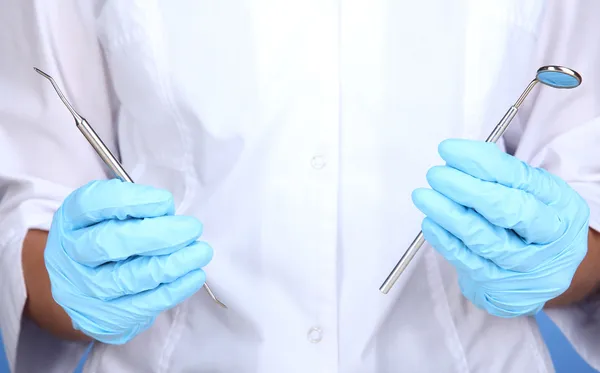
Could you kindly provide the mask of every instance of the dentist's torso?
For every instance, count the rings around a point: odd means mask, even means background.
[[[476,309],[461,296],[453,269],[426,244],[389,295],[382,295],[377,289],[420,228],[422,216],[411,203],[411,190],[426,185],[425,170],[438,163],[437,144],[448,136],[484,139],[536,72],[535,52],[545,1],[480,2],[476,1],[247,1],[108,1],[99,8],[98,29],[119,104],[119,144],[124,164],[136,181],[166,188],[175,194],[179,213],[196,215],[206,224],[203,238],[215,248],[214,261],[207,267],[208,283],[230,309],[222,311],[202,292],[157,319],[155,326],[124,346],[95,346],[84,371],[100,373],[137,372],[274,372],[386,373],[399,372],[552,372],[551,364],[533,318],[498,319]]]

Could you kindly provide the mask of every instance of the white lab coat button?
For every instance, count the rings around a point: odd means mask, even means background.
[[[307,335],[309,342],[314,343],[319,343],[322,339],[323,333],[321,329],[317,327],[310,328]]]
[[[311,166],[315,169],[322,169],[325,165],[326,163],[323,157],[321,156],[314,156],[311,161]]]

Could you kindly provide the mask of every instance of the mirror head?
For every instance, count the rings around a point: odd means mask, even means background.
[[[538,81],[546,85],[556,88],[569,89],[577,87],[581,84],[582,80],[581,76],[575,70],[560,66],[545,66],[538,69],[536,76]]]

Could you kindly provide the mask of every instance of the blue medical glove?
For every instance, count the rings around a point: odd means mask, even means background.
[[[495,144],[465,140],[446,140],[439,145],[439,152],[447,165],[430,168],[426,178],[432,189],[418,189],[413,192],[413,202],[427,216],[421,225],[425,239],[457,269],[460,287],[464,295],[477,306],[496,316],[509,317],[535,314],[543,308],[546,302],[558,296],[568,289],[575,272],[587,252],[589,206],[566,182],[542,169],[532,167],[500,150]]]
[[[51,283],[52,296],[72,319],[74,328],[99,341],[110,344],[123,344],[151,326],[158,314],[177,305],[200,289],[205,281],[205,274],[202,269],[213,258],[211,246],[197,240],[202,232],[202,224],[194,217],[174,215],[174,202],[169,192],[138,184],[122,182],[116,179],[92,182],[78,189],[68,196],[54,215],[45,250],[45,261]]]

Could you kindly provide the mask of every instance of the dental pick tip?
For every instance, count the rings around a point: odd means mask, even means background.
[[[36,67],[33,69],[39,74],[49,80],[53,87],[56,92],[63,103],[67,108],[74,118],[76,122],[80,123],[83,119],[83,117],[77,113],[69,102],[64,95],[58,86],[55,80],[48,74]]]
[[[206,291],[215,303],[216,303],[220,306],[225,309],[227,309],[227,306],[218,299],[214,294],[206,282],[204,285],[204,287]]]
[[[52,79],[49,75],[44,72],[36,67],[34,67],[34,70],[41,75],[47,78],[48,79]]]

